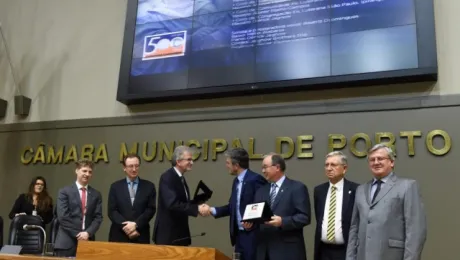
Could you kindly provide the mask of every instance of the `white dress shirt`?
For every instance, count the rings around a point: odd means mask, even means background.
[[[343,198],[344,180],[342,179],[334,185],[330,183],[326,199],[322,224],[322,228],[321,237],[322,242],[330,244],[344,244],[343,232],[342,227],[342,212]],[[334,186],[337,188],[336,193],[336,199],[335,222],[335,237],[334,241],[329,241],[327,238],[327,233],[329,214],[329,208],[332,186]]]
[[[181,179],[183,175],[182,174],[176,167],[173,167],[176,172]],[[184,189],[186,196],[187,200],[189,200],[189,193],[188,195],[184,182],[183,184]]]
[[[89,197],[88,189],[88,185],[84,186],[83,186],[77,182],[76,183],[79,193],[80,197],[80,201],[82,201],[82,190],[81,188],[85,187],[86,189],[86,208],[88,204],[88,195]],[[86,209],[84,209],[85,215],[83,216],[82,225],[82,230],[85,230],[85,225],[86,213]]]

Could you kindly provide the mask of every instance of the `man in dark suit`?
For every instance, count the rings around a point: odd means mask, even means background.
[[[262,168],[263,173],[269,184],[262,186],[256,193],[255,202],[268,202],[274,215],[271,220],[256,226],[257,230],[256,239],[257,246],[255,259],[260,260],[276,260],[280,259],[299,260],[306,260],[306,251],[303,233],[303,228],[311,223],[311,212],[309,194],[308,190],[305,184],[288,178],[284,173],[286,169],[286,165],[282,156],[278,154],[272,153],[264,157]],[[244,222],[245,229],[252,228],[252,224]]]
[[[206,211],[205,205],[199,205],[192,200],[189,188],[184,177],[185,173],[192,169],[193,161],[191,147],[183,146],[176,147],[172,156],[172,167],[162,174],[159,182],[158,205],[158,211],[154,226],[153,237],[153,242],[158,245],[164,245],[187,246],[191,244],[189,225],[189,216],[197,217],[199,213],[204,215]]]
[[[231,243],[235,247],[235,251],[241,254],[240,260],[253,260],[255,256],[255,233],[253,229],[245,230],[241,222],[245,209],[248,204],[254,203],[254,197],[258,189],[268,182],[259,174],[249,170],[249,156],[246,150],[242,148],[236,148],[226,153],[226,166],[231,175],[238,176],[233,180],[232,191],[228,204],[217,208],[210,208],[210,213],[216,218],[230,216],[230,224],[229,222]]]
[[[329,181],[319,185],[314,189],[314,205],[316,221],[315,241],[314,260],[346,260],[346,251],[354,203],[356,189],[359,185],[344,178],[347,169],[347,158],[341,151],[335,151],[328,154],[325,161],[325,172]]]
[[[102,197],[100,192],[88,185],[92,176],[94,164],[89,160],[83,159],[76,162],[76,171],[77,179],[75,183],[59,190],[57,202],[57,215],[59,223],[59,227],[54,248],[57,256],[62,257],[75,257],[77,246],[79,240],[95,240],[95,234],[98,230],[103,220],[102,209]]]
[[[139,178],[140,157],[136,154],[128,154],[123,161],[123,167],[126,177],[113,183],[110,188],[108,202],[108,217],[112,222],[109,233],[109,242],[125,242],[150,244],[150,222],[154,216],[156,211],[156,192],[154,184],[150,181]]]

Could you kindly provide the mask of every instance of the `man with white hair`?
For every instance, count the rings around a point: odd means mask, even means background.
[[[172,167],[162,174],[159,181],[158,208],[157,216],[155,220],[153,235],[153,242],[158,245],[190,246],[191,242],[189,224],[189,216],[197,217],[200,214],[204,214],[205,210],[203,205],[199,205],[194,202],[191,197],[190,191],[184,176],[192,169],[193,161],[193,154],[192,149],[186,146],[179,146],[175,148],[172,158]]]
[[[415,180],[398,177],[393,171],[395,158],[392,150],[384,144],[377,144],[368,151],[368,161],[370,169],[373,175],[373,179],[365,184],[359,186],[356,192],[355,202],[349,236],[346,260],[420,260],[427,233],[426,216],[418,185]]]
[[[348,169],[347,157],[341,151],[334,151],[326,155],[324,167],[326,176],[329,181],[315,187],[314,192],[314,204],[316,223],[314,260],[345,260],[348,238],[353,210],[356,190],[359,184],[346,179],[345,175]]]

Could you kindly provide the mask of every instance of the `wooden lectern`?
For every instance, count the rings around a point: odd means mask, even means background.
[[[219,251],[213,248],[195,247],[169,246],[146,244],[118,243],[112,242],[87,241],[79,241],[77,249],[76,260],[115,260],[119,259],[128,260],[174,260],[178,259],[185,260],[230,260],[230,258],[226,256]]]

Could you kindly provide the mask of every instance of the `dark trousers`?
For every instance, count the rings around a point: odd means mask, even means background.
[[[76,255],[76,247],[68,249],[54,249],[54,255],[58,257],[75,257]]]
[[[255,252],[256,250],[255,245],[255,233],[253,232],[249,232],[241,230],[237,231],[235,247],[235,252],[241,253],[240,254],[240,260],[255,260]]]
[[[320,247],[320,260],[345,260],[346,258],[346,251],[347,247],[344,243],[344,245],[337,245],[331,244],[321,243]]]

